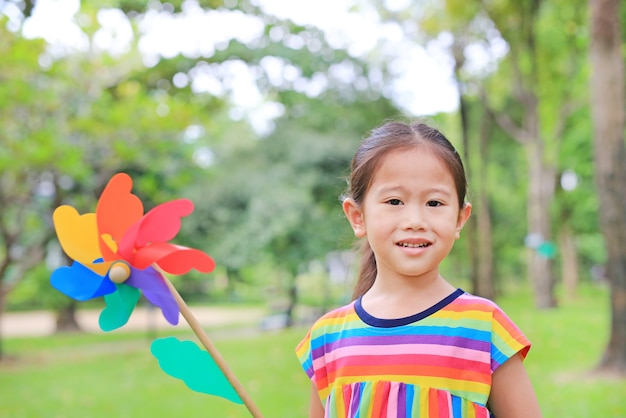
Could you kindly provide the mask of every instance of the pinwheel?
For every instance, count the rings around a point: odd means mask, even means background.
[[[128,320],[139,298],[141,290],[147,300],[160,308],[166,320],[173,325],[178,324],[179,308],[157,268],[170,274],[185,274],[193,268],[206,273],[212,271],[215,265],[211,258],[199,250],[176,245],[166,242],[176,236],[181,226],[180,218],[193,212],[193,203],[185,199],[174,200],[157,206],[144,215],[143,205],[140,199],[131,193],[132,181],[128,174],[120,173],[111,178],[100,197],[95,213],[80,214],[71,206],[60,206],[54,211],[53,220],[59,241],[66,254],[74,261],[71,267],[62,267],[54,271],[51,277],[51,284],[61,292],[77,300],[82,301],[104,296],[106,307],[101,314],[99,323],[102,330],[109,331],[124,325]]]
[[[208,274],[216,266],[211,257],[199,250],[169,243],[179,232],[182,218],[192,213],[194,204],[188,199],[174,200],[158,205],[145,214],[141,200],[131,192],[132,180],[126,173],[118,173],[111,178],[100,196],[95,213],[79,214],[73,207],[65,205],[58,207],[53,214],[53,222],[61,247],[73,262],[71,266],[60,267],[53,272],[50,279],[52,286],[68,296],[80,301],[104,297],[105,307],[98,318],[102,331],[112,331],[126,324],[142,293],[149,302],[160,308],[165,319],[172,325],[177,325],[181,313],[207,351],[203,351],[191,341],[180,341],[172,337],[156,340],[152,344],[151,351],[167,374],[180,379],[193,390],[223,397],[237,403],[244,403],[255,418],[261,415],[170,281],[164,273],[178,275],[188,273],[192,268]],[[209,380],[203,373],[211,375]]]

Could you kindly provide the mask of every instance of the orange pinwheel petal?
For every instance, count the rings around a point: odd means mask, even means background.
[[[127,173],[118,173],[112,177],[103,191],[97,204],[96,213],[98,231],[100,235],[109,235],[119,245],[126,230],[143,216],[143,205],[140,199],[131,193],[132,187],[132,179]],[[115,252],[101,240],[100,245],[103,256],[106,260],[110,260]]]

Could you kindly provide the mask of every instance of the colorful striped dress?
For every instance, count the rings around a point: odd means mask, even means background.
[[[315,323],[305,338],[297,345],[296,352],[303,368],[318,390],[328,418],[393,418],[427,417],[482,418],[490,415],[486,405],[490,391],[492,373],[509,358],[518,352],[524,359],[531,344],[518,328],[494,302],[458,290],[422,313],[399,319],[377,319],[363,310],[360,299],[326,314]]]

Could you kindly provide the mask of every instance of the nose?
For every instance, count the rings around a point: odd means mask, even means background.
[[[406,205],[402,215],[402,221],[401,225],[402,229],[409,230],[423,230],[427,229],[428,224],[427,219],[425,208],[417,205]]]

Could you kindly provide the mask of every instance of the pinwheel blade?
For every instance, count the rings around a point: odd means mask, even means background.
[[[118,245],[121,241],[125,232],[136,222],[143,216],[143,204],[139,198],[131,193],[132,187],[132,179],[127,173],[118,173],[111,178],[102,193],[99,199],[96,210],[97,225],[100,236],[110,236],[110,239]],[[103,240],[100,244],[101,251],[105,259],[110,259],[115,252]]]
[[[75,261],[70,267],[66,266],[58,268],[53,272],[50,278],[51,285],[62,293],[78,301],[83,301],[110,294],[116,291],[115,284],[106,277],[99,275],[79,262]]]
[[[176,199],[156,206],[143,217],[137,238],[136,247],[142,247],[152,242],[165,242],[174,238],[180,230],[181,226],[181,218],[187,216],[193,212],[194,206],[190,200],[186,199]]]
[[[179,321],[179,307],[161,275],[158,271],[151,267],[141,270],[131,267],[131,273],[130,278],[125,282],[129,285],[141,290],[148,301],[154,305],[160,308],[165,319],[172,325],[177,325]]]
[[[153,356],[157,359],[162,370],[169,375],[181,380],[191,389],[195,391],[224,398],[238,404],[244,404],[241,399],[208,352],[201,350],[193,341],[181,341],[173,337],[154,340],[150,348]]]
[[[212,271],[215,267],[215,263],[211,257],[199,250],[167,243],[155,243],[139,249],[135,255],[133,264],[138,268],[144,268],[155,263],[164,271],[171,274],[178,275],[188,273],[191,269],[195,269],[201,272],[207,273]]]
[[[104,331],[111,331],[119,328],[127,323],[140,297],[139,289],[123,284],[116,285],[117,291],[108,295],[104,296],[106,306],[99,316],[99,326]]]
[[[95,213],[89,213],[81,215],[71,206],[64,205],[57,208],[53,214],[53,221],[56,233],[60,244],[66,254],[73,260],[86,264],[91,263],[92,261],[101,257],[100,253],[96,217]]]

